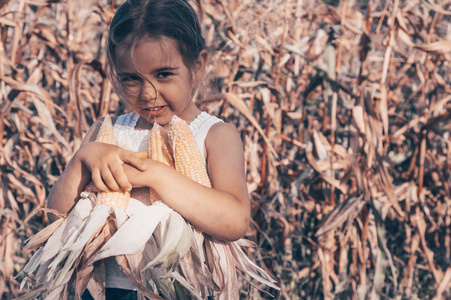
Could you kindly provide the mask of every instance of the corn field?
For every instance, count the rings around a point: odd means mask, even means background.
[[[239,128],[244,143],[248,184],[252,205],[252,222],[246,236],[259,247],[247,249],[248,255],[276,279],[281,290],[242,288],[243,299],[289,299],[451,299],[451,135],[451,1],[445,0],[196,0],[207,42],[212,54],[207,76],[210,83],[197,101],[200,108],[220,117]],[[108,113],[118,114],[124,111],[105,74],[108,25],[122,0],[0,0],[0,7],[0,255],[0,299],[11,299],[24,293],[15,277],[32,253],[22,251],[27,239],[49,223],[45,214],[46,196],[80,144],[85,132],[94,121]]]

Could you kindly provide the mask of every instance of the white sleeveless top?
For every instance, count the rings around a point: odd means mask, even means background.
[[[119,116],[115,123],[114,127],[115,135],[120,146],[125,146],[134,151],[147,151],[147,143],[150,136],[150,130],[136,130],[134,129],[140,116],[134,112],[132,113]],[[189,125],[203,158],[205,161],[205,140],[211,126],[219,122],[223,122],[222,120],[205,112],[201,112]],[[131,290],[136,290],[135,286],[121,271],[114,258],[107,258],[105,266],[105,286],[108,288],[117,288]]]

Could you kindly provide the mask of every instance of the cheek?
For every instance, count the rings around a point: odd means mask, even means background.
[[[123,85],[122,89],[123,95],[130,99],[137,99],[142,92],[142,87],[138,84],[134,85]]]
[[[139,88],[133,88],[127,87],[129,88],[122,88],[120,92],[120,96],[125,105],[129,107],[127,108],[131,108],[137,104],[137,99],[139,99]]]

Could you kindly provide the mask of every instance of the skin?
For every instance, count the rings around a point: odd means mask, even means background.
[[[51,191],[48,200],[48,206],[66,214],[77,200],[81,191],[91,179],[100,190],[131,190],[132,198],[140,188],[150,187],[154,189],[164,203],[179,213],[192,224],[204,232],[220,239],[232,241],[241,238],[248,228],[250,219],[250,206],[246,184],[245,175],[243,148],[239,134],[235,128],[225,123],[218,123],[212,126],[205,140],[205,152],[212,188],[205,187],[193,181],[162,163],[146,158],[141,158],[135,153],[116,146],[93,142],[103,120],[97,120],[88,132],[81,146]],[[116,61],[119,69],[118,78],[132,96],[128,100],[129,104],[140,116],[136,129],[150,129],[155,121],[161,126],[166,127],[174,114],[189,123],[201,112],[192,101],[194,84],[205,69],[208,53],[202,52],[196,65],[191,69],[186,66],[175,41],[169,38],[152,39],[147,37],[139,42],[132,51],[128,47],[129,43],[125,42],[116,49]]]

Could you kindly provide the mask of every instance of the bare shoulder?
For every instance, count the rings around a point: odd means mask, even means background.
[[[221,169],[225,167],[229,168],[234,166],[240,169],[242,168],[244,156],[244,150],[240,135],[237,129],[232,125],[220,122],[213,125],[208,132],[205,142],[207,164],[210,172],[212,172],[214,168],[219,167]]]
[[[218,122],[211,127],[208,133],[206,138],[205,143],[207,150],[207,155],[211,154],[211,150],[216,149],[228,149],[235,148],[239,151],[243,152],[243,147],[239,131],[232,125],[224,122]]]

